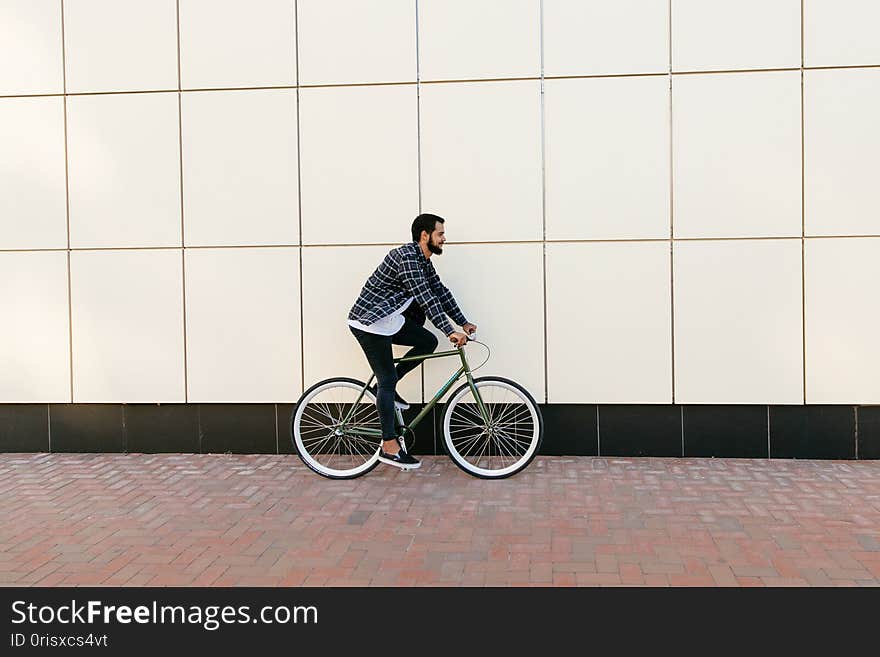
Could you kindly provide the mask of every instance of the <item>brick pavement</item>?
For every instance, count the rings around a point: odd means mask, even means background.
[[[522,474],[504,481],[484,481],[467,476],[444,457],[425,457],[422,470],[408,474],[383,466],[355,481],[330,481],[313,474],[293,455],[0,454],[0,585],[245,586],[608,586],[880,586],[880,461],[833,461],[540,457]]]

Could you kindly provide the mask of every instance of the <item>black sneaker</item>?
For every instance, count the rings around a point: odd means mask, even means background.
[[[406,470],[420,468],[421,462],[402,450],[395,454],[388,454],[382,449],[380,449],[378,460],[383,463],[397,467]]]
[[[396,391],[395,393],[395,407],[400,410],[406,410],[410,408],[410,404],[403,399]],[[377,396],[377,388],[374,384],[370,389],[374,396]]]

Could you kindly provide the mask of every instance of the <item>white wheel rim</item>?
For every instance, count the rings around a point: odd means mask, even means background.
[[[487,477],[501,477],[517,471],[522,468],[522,463],[528,463],[537,448],[537,435],[540,427],[536,407],[521,390],[505,382],[496,380],[475,382],[476,388],[495,387],[507,390],[521,403],[522,408],[518,409],[502,411],[496,420],[500,418],[502,426],[511,419],[525,423],[526,418],[522,411],[528,410],[528,419],[532,424],[532,434],[527,448],[516,456],[508,455],[513,461],[510,465],[500,468],[484,468],[476,465],[461,453],[454,440],[454,432],[465,435],[465,443],[475,445],[486,433],[470,438],[463,432],[467,429],[451,426],[453,415],[461,399],[472,391],[469,386],[463,387],[449,403],[444,419],[444,439],[451,456],[471,473]],[[515,447],[526,442],[521,439],[511,435],[500,435],[497,445],[501,445],[501,454],[494,455],[503,461],[505,457],[503,453],[505,448],[512,452]],[[477,428],[477,419],[484,425],[482,417],[474,419],[473,430]],[[491,444],[487,437],[486,444]],[[483,458],[482,453],[477,459]],[[493,403],[484,399],[486,403]]]
[[[344,400],[324,402],[320,404],[311,404],[312,400],[322,393],[334,389],[348,389],[353,391],[352,402],[364,387],[360,385],[345,381],[332,381],[316,388],[298,406],[293,420],[295,442],[300,456],[313,468],[320,472],[339,477],[353,476],[365,472],[377,461],[380,447],[378,436],[372,444],[369,438],[363,437],[348,438],[337,435],[331,429],[330,423],[334,417],[333,409],[329,405],[334,403],[343,404]],[[343,447],[349,447],[349,456],[353,462],[362,460],[351,468],[339,469],[326,465],[312,456],[313,449],[306,445],[306,441],[316,446],[341,443]],[[307,412],[306,419],[312,426],[307,430],[314,435],[304,440],[301,431],[303,417]],[[378,420],[378,412],[375,407],[375,397],[367,390],[363,396],[370,401],[367,405],[372,407]],[[374,443],[375,449],[370,453],[367,448]],[[355,447],[360,447],[361,451],[355,455]],[[367,418],[361,418],[359,424],[364,424]],[[325,408],[320,408],[321,404],[325,404]]]

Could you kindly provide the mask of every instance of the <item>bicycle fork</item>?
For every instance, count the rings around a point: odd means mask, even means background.
[[[488,428],[490,421],[490,416],[477,387],[474,382],[473,376],[465,357],[463,349],[459,349],[462,363],[462,368],[466,376],[466,378],[476,402],[481,415]]]

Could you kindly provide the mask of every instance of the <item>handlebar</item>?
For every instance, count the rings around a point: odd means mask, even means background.
[[[457,349],[462,347],[473,339],[477,332],[478,331],[473,331],[469,336],[466,332],[464,334],[466,338],[465,343],[461,345],[457,344],[454,344],[455,348],[457,348]]]

